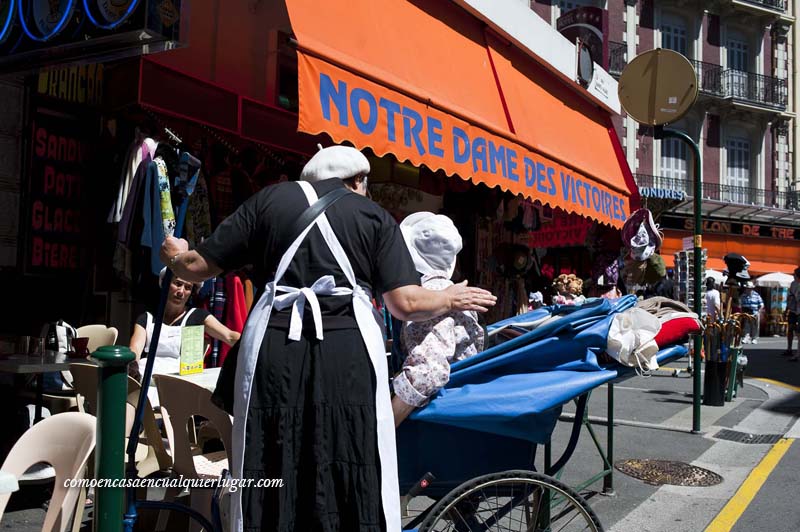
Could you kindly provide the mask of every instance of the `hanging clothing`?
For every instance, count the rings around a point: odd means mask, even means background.
[[[170,180],[167,168],[165,161],[161,157],[157,157],[154,161],[158,172],[159,201],[163,231],[164,235],[170,235],[174,234],[176,222],[171,199]]]
[[[239,276],[231,273],[225,276],[224,280],[226,297],[227,302],[225,306],[224,319],[223,324],[230,329],[239,333],[242,333],[247,318],[248,310],[245,299],[244,287]],[[218,364],[222,365],[230,349],[229,344],[221,343]]]
[[[420,281],[396,223],[387,212],[363,196],[346,194],[289,246],[283,233],[318,196],[344,185],[336,178],[314,183],[283,183],[263,189],[231,215],[196,251],[226,271],[253,263],[256,284],[265,288],[252,311],[239,346],[234,401],[233,476],[244,478],[284,478],[282,490],[246,488],[236,493],[232,502],[233,530],[378,532],[400,532],[400,523],[393,416],[391,411],[384,343],[378,317],[370,301],[372,290],[381,293]],[[265,282],[272,271],[275,280]]]
[[[150,269],[152,274],[158,276],[163,266],[159,254],[160,246],[165,238],[161,212],[161,193],[159,183],[159,171],[157,163],[153,160],[148,166],[144,186],[144,197],[142,213],[143,226],[140,241],[141,246],[148,249]]]
[[[229,167],[216,173],[210,177],[209,184],[209,191],[211,202],[212,222],[216,227],[228,216],[235,210],[237,205],[235,201],[231,171]]]
[[[211,234],[212,230],[209,200],[208,187],[204,175],[201,171],[198,177],[193,194],[189,198],[187,213],[186,229],[187,239],[190,243],[190,247],[194,247],[201,242]]]
[[[113,266],[120,278],[129,281],[134,280],[136,273],[136,251],[139,247],[139,242],[134,239],[134,235],[141,235],[143,224],[141,215],[144,201],[146,177],[151,160],[151,156],[148,152],[144,156],[133,177],[130,188],[118,227],[118,236],[113,261]]]
[[[211,308],[214,316],[219,322],[224,322],[224,313],[226,302],[224,282],[224,277],[217,277],[212,279],[213,284],[212,289]],[[213,367],[221,366],[221,348],[224,344],[217,339],[213,339],[210,356],[210,360]]]
[[[245,279],[244,286],[245,297],[245,301],[246,307],[248,311],[252,308],[254,300],[254,287],[252,281],[249,279]]]
[[[174,322],[170,324],[163,323],[153,365],[153,374],[178,374],[180,370],[180,353],[182,328],[188,326],[203,325],[209,313],[201,309],[192,308],[187,310]],[[149,312],[145,312],[137,318],[136,324],[146,329],[146,339],[142,356],[138,362],[140,374],[144,375],[153,331],[154,327],[154,318]],[[156,387],[151,384],[147,394],[153,407],[159,405]]]
[[[128,200],[129,194],[134,184],[134,180],[139,167],[143,160],[152,158],[157,147],[157,143],[152,138],[146,138],[142,141],[133,143],[128,150],[124,161],[120,178],[117,196],[109,214],[107,221],[110,223],[117,223],[121,221]]]

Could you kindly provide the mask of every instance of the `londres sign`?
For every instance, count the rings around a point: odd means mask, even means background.
[[[180,46],[180,30],[182,14],[188,7],[188,0],[0,0],[0,73],[22,72],[53,64],[98,62],[130,56],[152,53]]]

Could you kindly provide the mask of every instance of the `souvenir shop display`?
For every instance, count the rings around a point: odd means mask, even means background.
[[[674,266],[676,274],[676,281],[679,300],[691,308],[693,308],[694,299],[693,295],[694,287],[694,250],[677,251],[674,255]],[[701,267],[701,301],[705,300],[706,287],[705,280],[705,267],[707,259],[707,250],[702,248]],[[705,305],[701,305],[702,311],[705,315]]]
[[[658,226],[654,221],[651,212],[647,209],[639,209],[631,215],[625,223],[621,232],[622,243],[625,250],[623,272],[624,283],[629,293],[636,293],[643,292],[650,285],[654,285],[666,276],[666,268],[663,258],[657,253],[663,242],[663,237]]]

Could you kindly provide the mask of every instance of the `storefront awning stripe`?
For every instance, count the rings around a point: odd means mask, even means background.
[[[729,253],[738,253],[746,257],[750,263],[749,271],[754,276],[776,272],[791,274],[800,264],[800,241],[750,237],[736,235],[712,234],[703,235],[703,246],[707,252],[706,268],[722,271],[726,268],[723,257]],[[673,263],[672,257],[675,252],[681,251],[684,237],[692,236],[690,232],[671,230],[665,230],[661,253],[668,265]]]
[[[533,60],[508,52],[470,15],[445,2],[418,3],[412,0],[325,2],[286,0],[298,44],[299,90],[299,131],[312,134],[327,133],[338,142],[349,141],[361,148],[371,147],[378,155],[392,154],[404,160],[517,193],[620,228],[630,211],[629,198],[631,187],[622,169],[626,163],[615,154],[608,115],[580,97],[543,69],[519,65]]]

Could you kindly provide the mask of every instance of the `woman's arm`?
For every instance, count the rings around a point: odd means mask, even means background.
[[[205,331],[212,337],[224,342],[228,345],[232,345],[238,341],[241,335],[241,334],[228,328],[212,315],[208,315],[204,321]]]
[[[195,250],[188,250],[188,241],[168,236],[162,244],[160,252],[160,259],[165,264],[173,271],[176,276],[191,282],[199,283],[220,274],[223,270],[212,261],[206,259]]]
[[[133,333],[130,340],[129,347],[134,353],[136,360],[140,360],[146,341],[147,334],[146,329],[139,325],[135,323]]]
[[[467,280],[459,284],[455,284],[444,290],[430,290],[414,285],[403,286],[387,292],[383,295],[384,301],[390,312],[397,318],[403,321],[422,321],[434,318],[451,311],[459,311],[470,310],[480,312],[487,312],[488,308],[495,305],[497,298],[488,291],[479,288],[467,286]]]

